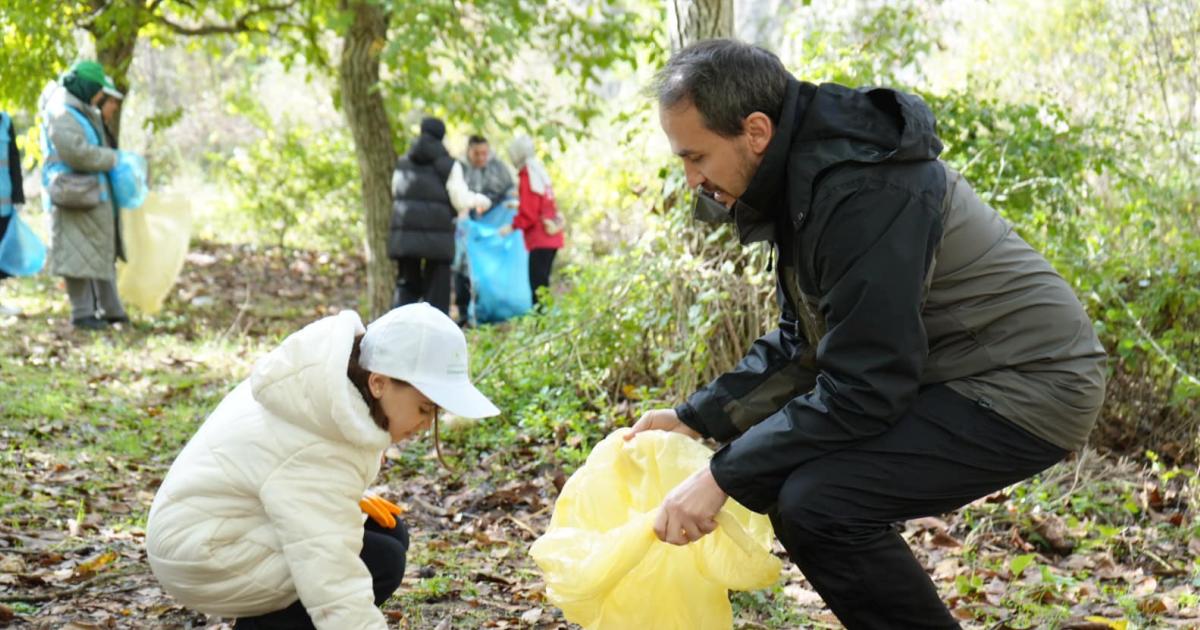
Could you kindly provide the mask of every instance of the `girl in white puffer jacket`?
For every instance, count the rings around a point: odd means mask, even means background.
[[[223,400],[177,457],[156,495],[148,519],[146,542],[150,566],[165,590],[183,604],[205,613],[239,618],[236,628],[309,628],[330,629],[387,628],[379,607],[401,583],[408,540],[403,524],[384,514],[364,525],[359,501],[379,470],[383,449],[428,427],[440,407],[468,419],[496,415],[499,411],[470,382],[467,371],[467,346],[462,332],[446,315],[422,302],[394,309],[364,329],[358,314],[348,311],[314,322],[292,335],[255,365],[252,374]]]

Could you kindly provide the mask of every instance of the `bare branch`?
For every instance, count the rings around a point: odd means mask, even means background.
[[[260,29],[254,28],[249,25],[249,21],[255,17],[269,13],[278,13],[283,12],[296,5],[297,0],[292,0],[279,4],[268,4],[257,7],[248,11],[234,20],[232,24],[204,24],[197,26],[190,26],[177,23],[161,15],[155,15],[154,20],[158,23],[167,27],[178,34],[189,36],[199,36],[217,34],[229,34],[245,32],[264,32]]]
[[[111,3],[109,0],[105,0],[102,2],[94,2],[92,6],[93,8],[92,12],[81,19],[77,23],[78,27],[86,30],[90,30],[103,13],[108,9]]]

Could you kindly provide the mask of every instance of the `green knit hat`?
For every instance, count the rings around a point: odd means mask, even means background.
[[[88,61],[78,61],[69,69],[68,74],[72,74],[78,77],[98,84],[105,93],[116,98],[124,99],[124,95],[118,90],[113,82],[106,74],[101,64],[94,61],[86,60]]]

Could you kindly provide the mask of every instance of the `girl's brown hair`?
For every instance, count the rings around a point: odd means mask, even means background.
[[[367,405],[371,417],[375,424],[385,431],[389,430],[389,422],[382,408],[380,400],[371,395],[368,384],[369,372],[360,366],[361,343],[364,335],[360,334],[355,336],[348,364],[347,375],[349,379],[359,392]]]
[[[389,431],[389,421],[384,412],[380,400],[371,394],[369,390],[368,380],[371,373],[360,365],[361,345],[364,334],[357,334],[354,339],[347,369],[347,376],[363,398],[368,408],[370,416],[376,425],[385,431]],[[449,468],[442,456],[438,424],[439,416],[439,409],[435,407],[433,425],[433,433],[435,449],[439,463],[445,468]],[[393,382],[406,385],[408,383],[389,377]]]

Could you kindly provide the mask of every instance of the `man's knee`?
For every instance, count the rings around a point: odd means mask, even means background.
[[[822,544],[830,539],[839,526],[836,519],[830,517],[826,511],[820,509],[819,489],[814,485],[801,482],[793,483],[789,480],[782,489],[772,520],[777,536],[788,550]]]
[[[842,497],[836,496],[837,490],[818,479],[795,473],[783,486],[772,521],[778,538],[789,552],[810,547],[863,543],[890,531],[890,523],[846,514]]]

